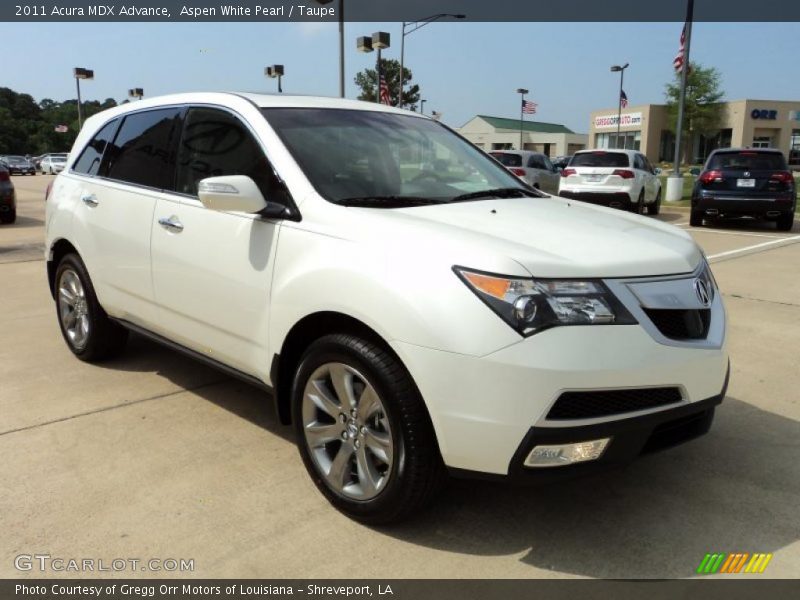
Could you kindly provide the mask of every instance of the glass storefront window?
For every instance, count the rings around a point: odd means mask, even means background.
[[[621,132],[618,140],[616,132],[612,133],[601,133],[595,134],[595,148],[612,149],[616,148],[634,150],[640,150],[641,140],[641,131],[630,131],[628,132]]]

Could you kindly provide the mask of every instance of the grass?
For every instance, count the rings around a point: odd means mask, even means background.
[[[683,173],[683,183],[682,196],[680,201],[672,202],[663,202],[663,206],[689,206],[693,187],[695,181],[695,177],[687,173]],[[662,197],[666,196],[667,182],[666,170],[659,178],[661,185],[662,193]]]

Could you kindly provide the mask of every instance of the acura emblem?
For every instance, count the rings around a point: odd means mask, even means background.
[[[709,306],[711,301],[710,292],[706,283],[704,280],[698,278],[694,280],[693,286],[695,293],[700,302],[704,306]]]
[[[750,177],[750,173],[749,171],[745,171],[743,174],[743,177]]]

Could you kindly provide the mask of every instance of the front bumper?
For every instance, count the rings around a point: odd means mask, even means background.
[[[658,343],[641,325],[558,327],[542,332],[486,356],[477,357],[445,352],[401,342],[392,342],[393,348],[409,370],[426,402],[445,463],[449,468],[503,476],[517,475],[530,444],[550,440],[585,441],[584,435],[596,431],[614,431],[619,441],[613,441],[606,450],[607,461],[617,462],[617,451],[630,458],[638,454],[656,426],[683,415],[705,412],[724,391],[728,368],[728,356],[725,346],[700,348]],[[666,406],[588,419],[566,421],[548,419],[548,412],[563,392],[655,387],[669,386],[680,388],[680,401]],[[582,471],[584,464],[535,471]]]

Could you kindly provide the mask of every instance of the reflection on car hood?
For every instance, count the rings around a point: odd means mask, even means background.
[[[388,210],[372,209],[351,209],[370,212],[364,235],[383,245],[395,243],[433,257],[445,256],[456,264],[491,270],[492,265],[508,270],[512,264],[519,270],[519,265],[533,275],[545,277],[624,277],[685,273],[693,271],[701,259],[701,251],[687,232],[650,218],[554,197],[542,198],[499,199]]]

